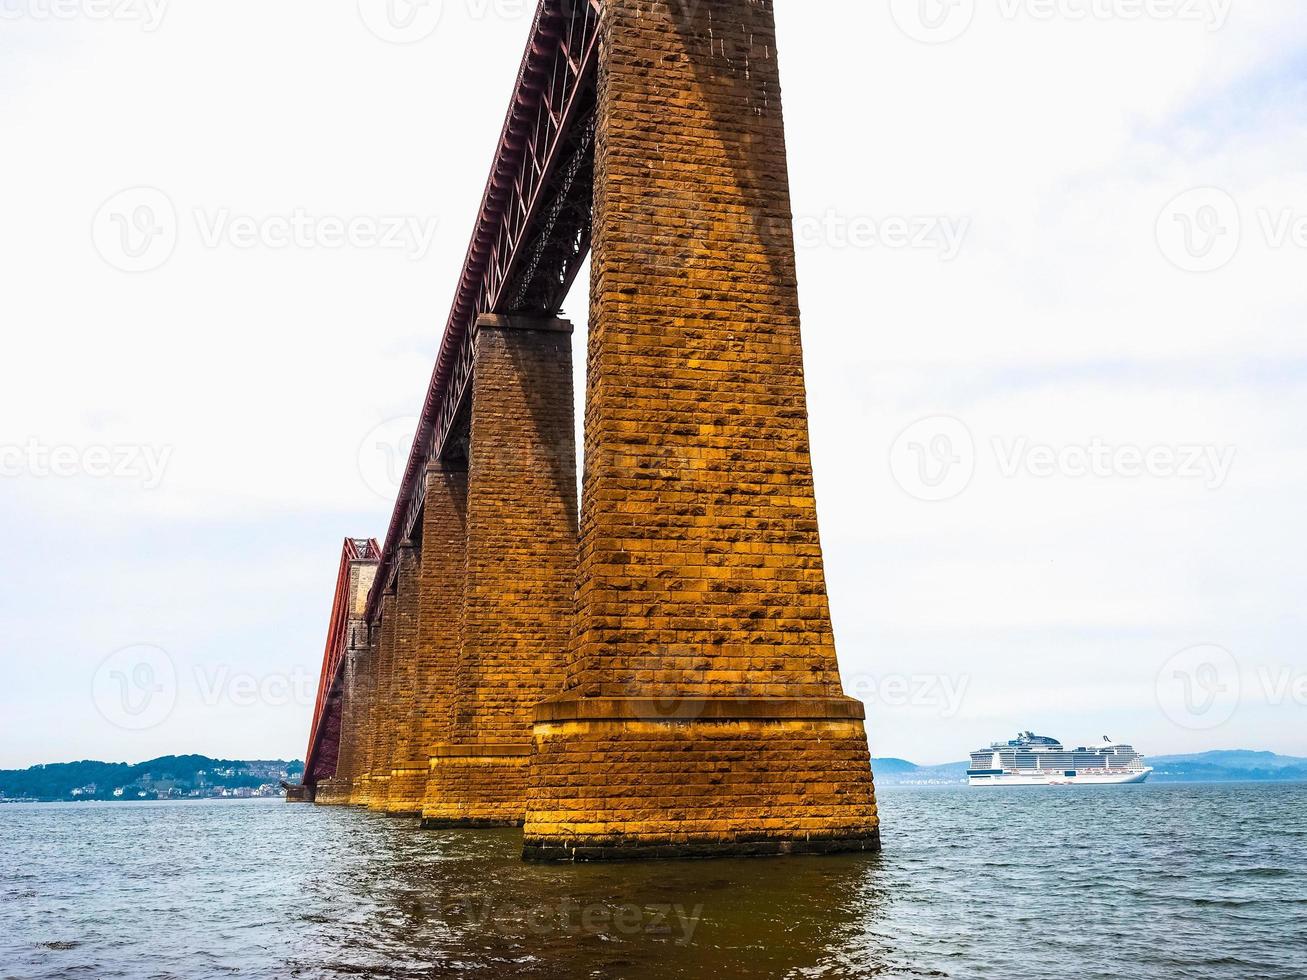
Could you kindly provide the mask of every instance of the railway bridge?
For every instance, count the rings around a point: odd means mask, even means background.
[[[349,539],[344,549],[306,765],[305,793],[319,804],[354,805],[419,819],[428,828],[523,826],[527,859],[578,860],[877,850],[880,836],[862,703],[843,695],[827,598],[811,470],[794,241],[772,0],[540,0],[421,413],[421,422],[384,541]],[[561,307],[587,255],[591,258],[583,475],[578,493],[571,332]]]

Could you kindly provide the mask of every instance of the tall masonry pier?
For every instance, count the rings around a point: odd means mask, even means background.
[[[774,21],[770,2],[660,3],[608,0],[602,29],[581,541],[574,638],[563,692],[538,707],[525,848],[529,857],[618,857],[637,852],[671,855],[849,849],[874,846],[877,826],[862,706],[842,693],[828,608],[810,462],[797,288]]]
[[[404,630],[323,683],[343,689],[343,741],[359,741],[328,802],[375,802],[430,757],[420,811],[428,827],[524,824],[524,856],[537,860],[591,860],[876,850],[881,842],[862,703],[843,695],[828,604],[811,466],[791,208],[772,0],[541,0],[391,530],[381,552],[367,615],[376,633],[417,568],[416,642],[407,650]],[[585,255],[592,258],[582,485],[577,516],[572,447],[569,326],[556,317]],[[365,730],[370,725],[403,727],[402,734]]]

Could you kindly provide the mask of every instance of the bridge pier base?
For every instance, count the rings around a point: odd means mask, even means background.
[[[527,743],[441,745],[430,763],[431,783],[439,797],[424,808],[422,826],[426,829],[516,827],[523,824],[528,781],[528,764],[533,746]]]
[[[576,564],[576,467],[570,322],[561,320],[486,316],[477,321],[468,452],[466,555],[460,645],[450,739],[433,748],[422,824],[427,828],[519,826],[525,817],[534,707],[561,687],[572,614]]]
[[[320,805],[332,805],[337,806],[347,804],[349,795],[349,788],[341,785],[335,779],[318,782],[312,801]]]
[[[583,861],[827,853],[879,849],[868,754],[861,702],[848,698],[695,698],[673,699],[611,698],[579,699],[562,696],[543,703],[537,712],[530,807],[525,828],[524,858],[543,861]]]
[[[425,792],[427,777],[427,768],[411,763],[401,768],[393,769],[387,788],[387,799],[384,809],[388,816],[403,817],[417,817],[422,813],[422,799]]]

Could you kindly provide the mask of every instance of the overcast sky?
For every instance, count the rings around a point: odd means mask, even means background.
[[[1246,747],[1307,756],[1307,615],[1304,611],[1307,465],[1307,14],[1300,0],[1155,0],[776,2],[797,226],[813,446],[831,598],[846,689],[868,701],[873,754],[942,763],[1027,727],[1077,744],[1110,735],[1152,754]],[[451,0],[413,9],[363,2],[0,0],[0,331],[0,516],[6,565],[0,597],[0,767],[91,757],[135,761],[177,751],[243,758],[303,756],[342,537],[385,534],[404,432],[424,393],[534,5],[506,0]],[[565,311],[585,323],[584,278]]]

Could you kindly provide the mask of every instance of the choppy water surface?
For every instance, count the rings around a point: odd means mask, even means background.
[[[1307,974],[1307,786],[1301,784],[1040,789],[1000,791],[886,789],[881,792],[887,850],[880,856],[578,866],[526,866],[519,861],[520,834],[504,832],[421,832],[412,824],[352,810],[259,803],[0,806],[0,976],[18,978],[378,977],[683,978],[1050,978],[1299,980]]]

